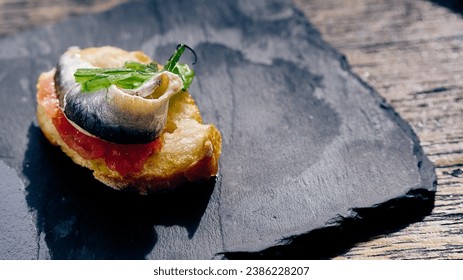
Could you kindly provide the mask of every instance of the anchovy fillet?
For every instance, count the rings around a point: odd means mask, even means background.
[[[55,79],[55,84],[61,107],[66,117],[76,126],[87,133],[97,137],[114,143],[127,144],[148,143],[159,137],[166,123],[169,99],[183,87],[183,81],[176,75],[166,71],[156,74],[139,88],[131,90],[122,89],[112,85],[107,89],[89,93],[82,93],[80,84],[76,83],[74,76],[75,71],[80,68],[96,68],[82,58],[78,48],[73,47],[61,56],[57,68]],[[169,82],[166,90],[159,98],[153,99],[146,98],[161,84],[161,75],[167,75]]]

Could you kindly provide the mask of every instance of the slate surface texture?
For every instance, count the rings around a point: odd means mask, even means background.
[[[120,6],[101,14],[77,17],[54,25],[0,39],[0,159],[0,195],[1,218],[0,259],[185,259],[242,258],[330,258],[357,242],[380,233],[396,230],[406,224],[420,219],[432,209],[435,186],[435,176],[431,164],[423,154],[417,138],[409,127],[374,90],[352,74],[344,57],[323,41],[318,32],[289,1],[269,1],[144,1]],[[114,191],[95,181],[89,171],[76,165],[56,148],[47,143],[35,121],[35,83],[39,73],[51,69],[68,46],[77,45],[81,47],[112,45],[131,50],[140,49],[161,62],[166,60],[180,41],[196,49],[199,61],[195,66],[197,77],[190,90],[202,112],[205,121],[215,123],[224,136],[219,176],[206,184],[186,186],[177,191],[145,197]]]

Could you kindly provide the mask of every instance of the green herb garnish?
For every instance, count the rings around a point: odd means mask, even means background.
[[[135,62],[126,62],[123,68],[79,68],[74,74],[76,82],[82,84],[82,92],[92,92],[108,87],[113,84],[121,88],[128,89],[132,89],[137,88],[143,84],[147,80],[153,76],[158,72],[156,63],[151,63],[147,65]]]
[[[190,68],[187,64],[179,64],[178,62],[181,56],[187,47],[194,55],[195,59],[192,64],[196,63],[197,56],[193,49],[188,46],[184,44],[179,44],[175,52],[169,59],[165,64],[165,70],[173,73],[178,75],[182,80],[184,85],[183,90],[185,90],[189,87],[192,82],[195,75],[194,70]]]
[[[94,92],[101,89],[108,88],[112,84],[124,89],[134,89],[139,87],[146,81],[159,72],[157,63],[143,64],[136,62],[126,62],[122,68],[80,68],[74,73],[75,81],[81,85],[81,92]],[[168,71],[178,75],[182,80],[184,85],[182,90],[186,90],[191,84],[195,75],[194,71],[186,64],[179,64],[178,62],[186,47],[187,48],[192,51],[195,57],[193,64],[196,62],[196,54],[191,48],[184,44],[178,45],[176,50],[166,63],[162,71]]]

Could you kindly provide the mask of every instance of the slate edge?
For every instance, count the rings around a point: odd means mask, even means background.
[[[366,241],[377,235],[397,231],[411,223],[420,221],[431,212],[434,206],[434,199],[437,186],[437,179],[434,167],[423,151],[418,137],[411,127],[377,91],[353,72],[345,55],[339,52],[322,38],[321,34],[298,8],[291,4],[295,15],[303,19],[307,32],[317,34],[319,41],[339,62],[342,69],[352,78],[369,91],[378,106],[385,111],[387,116],[413,141],[413,153],[416,159],[418,169],[421,179],[421,185],[411,189],[404,195],[375,205],[370,208],[351,208],[348,216],[344,217],[339,216],[328,223],[326,227],[313,230],[307,233],[295,236],[291,236],[281,240],[279,244],[258,252],[219,252],[214,258],[219,259],[329,259],[345,252],[358,242]]]

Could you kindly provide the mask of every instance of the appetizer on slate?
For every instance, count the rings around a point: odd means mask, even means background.
[[[110,46],[82,49],[71,47],[62,55],[56,68],[40,75],[37,86],[37,116],[40,127],[47,138],[52,144],[57,145],[75,162],[92,170],[94,177],[107,185],[116,189],[132,188],[143,194],[153,191],[173,188],[189,181],[201,181],[216,175],[218,171],[218,162],[221,150],[221,135],[213,124],[203,124],[199,110],[187,89],[193,80],[194,72],[188,65],[179,63],[179,59],[185,50],[191,48],[181,44],[164,66],[158,65],[140,51],[130,52]]]

